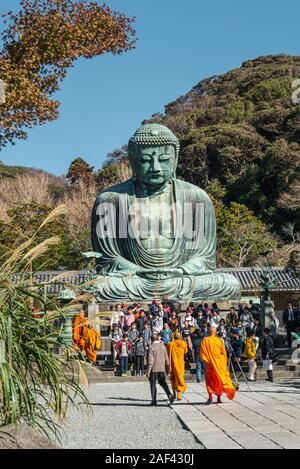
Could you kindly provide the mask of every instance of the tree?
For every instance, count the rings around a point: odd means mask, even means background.
[[[106,155],[106,160],[104,164],[104,166],[108,166],[107,165],[120,163],[126,161],[128,161],[128,145],[123,145],[122,147],[114,150]]]
[[[96,196],[96,191],[95,184],[91,183],[87,186],[81,182],[64,196],[63,202],[66,207],[66,214],[65,218],[66,228],[68,235],[69,243],[69,250],[68,257],[66,260],[67,268],[77,270],[85,267],[86,264],[81,252],[86,252],[91,250],[91,215],[92,209]]]
[[[218,243],[219,259],[227,265],[236,267],[249,266],[253,265],[260,256],[263,251],[275,249],[276,241],[268,231],[267,227],[244,205],[233,202],[224,209],[219,221],[218,232]]]
[[[87,184],[89,184],[91,180],[93,172],[93,167],[90,166],[85,160],[80,157],[79,157],[74,160],[71,163],[67,173],[66,178],[70,180],[71,184],[77,184],[80,182]]]
[[[128,154],[128,145],[123,145],[122,147],[114,150],[106,155],[106,159],[101,169],[95,173],[95,177],[96,187],[99,192],[114,184],[120,183],[131,178],[132,174],[131,166],[129,161]]]
[[[276,248],[269,254],[269,258],[272,265],[280,266],[285,267],[289,265],[294,262],[296,254],[300,252],[300,231],[297,232],[295,228],[295,224],[290,223],[282,227],[285,238],[285,242],[279,239]]]
[[[9,143],[14,143],[16,139],[25,139],[27,135],[25,129],[52,121],[58,117],[59,111],[59,102],[51,97],[60,89],[60,83],[64,79],[69,68],[73,66],[76,60],[80,58],[91,58],[108,52],[119,54],[133,48],[135,41],[135,32],[133,28],[134,19],[113,11],[106,5],[101,6],[95,2],[79,0],[20,0],[20,9],[18,13],[9,12],[3,15],[6,25],[1,35],[3,46],[0,56],[0,77],[5,83],[5,102],[0,102],[0,149]]]

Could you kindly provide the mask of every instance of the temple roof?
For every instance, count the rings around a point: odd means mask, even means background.
[[[40,284],[47,284],[47,294],[52,295],[59,294],[65,287],[74,285],[78,287],[89,279],[91,272],[81,271],[65,272],[65,276],[63,271],[47,271],[43,272],[35,272],[33,275],[33,282]],[[241,267],[237,268],[221,268],[217,269],[218,272],[231,273],[239,280],[242,292],[253,292],[261,290],[258,282],[262,269],[258,267]],[[291,275],[282,268],[278,267],[273,267],[272,272],[275,278],[280,284],[271,291],[296,291],[300,290],[300,277],[291,279]],[[18,274],[13,277],[14,280],[20,279],[22,274]],[[53,279],[59,275],[59,280],[53,281]]]
[[[241,291],[254,291],[261,290],[261,287],[259,285],[259,278],[262,272],[262,269],[258,267],[240,267],[238,268],[223,268],[217,269],[217,271],[227,273],[231,273],[239,280],[241,287]],[[272,291],[291,291],[300,290],[300,277],[292,278],[290,274],[281,267],[273,267],[272,272],[276,280],[280,283],[276,288],[272,289]]]

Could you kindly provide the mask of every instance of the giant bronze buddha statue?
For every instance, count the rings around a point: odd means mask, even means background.
[[[128,153],[133,175],[131,179],[111,187],[102,192],[95,201],[92,218],[92,241],[94,251],[98,253],[97,266],[98,274],[96,288],[99,298],[105,300],[147,300],[166,295],[176,300],[219,299],[240,299],[240,285],[233,275],[215,272],[216,264],[216,224],[213,204],[204,190],[187,182],[177,179],[175,174],[179,155],[179,140],[166,126],[155,124],[146,124],[137,130],[129,142]]]

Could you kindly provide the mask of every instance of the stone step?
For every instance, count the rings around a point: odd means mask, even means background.
[[[105,383],[114,383],[129,382],[127,383],[134,382],[148,382],[148,379],[145,377],[132,377],[110,376],[103,376],[99,377],[90,377],[88,381],[90,384]],[[290,379],[299,378],[300,374],[295,375],[290,372],[279,373],[273,372],[274,380],[275,381],[287,380]],[[256,375],[256,381],[265,381],[266,377],[266,373]],[[196,382],[196,379],[190,375],[185,378],[186,383]],[[243,378],[238,380],[239,383],[244,382]],[[170,381],[167,381],[169,385],[170,387]],[[201,383],[204,383],[203,379]]]
[[[291,380],[300,377],[300,373],[288,372],[282,372],[276,373],[276,371],[273,371],[273,374],[274,380],[282,380],[287,379]],[[264,380],[266,377],[267,376],[266,372],[264,373],[260,373],[256,375],[256,379],[259,380]]]
[[[136,376],[130,376],[124,377],[115,375],[114,372],[100,372],[96,373],[87,373],[89,383],[104,383],[137,382],[145,382],[149,380],[145,377],[147,376],[142,377]],[[300,377],[300,370],[296,371],[278,370],[275,368],[273,371],[274,380],[282,380],[298,378]],[[267,375],[265,370],[259,369],[256,373],[256,381],[264,381]],[[185,379],[187,383],[192,382],[196,382],[196,378],[194,374],[186,374]],[[243,382],[244,380],[243,376],[239,376],[238,382]],[[233,382],[235,378],[232,376]],[[169,382],[169,377],[167,381]]]

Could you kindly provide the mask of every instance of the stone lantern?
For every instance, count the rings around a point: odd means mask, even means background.
[[[59,301],[62,307],[64,307],[64,318],[63,322],[62,329],[59,339],[60,342],[65,345],[72,346],[73,342],[73,329],[72,331],[73,318],[77,311],[77,308],[74,308],[74,305],[71,305],[72,301],[77,297],[73,290],[66,288],[61,293],[58,298]]]

